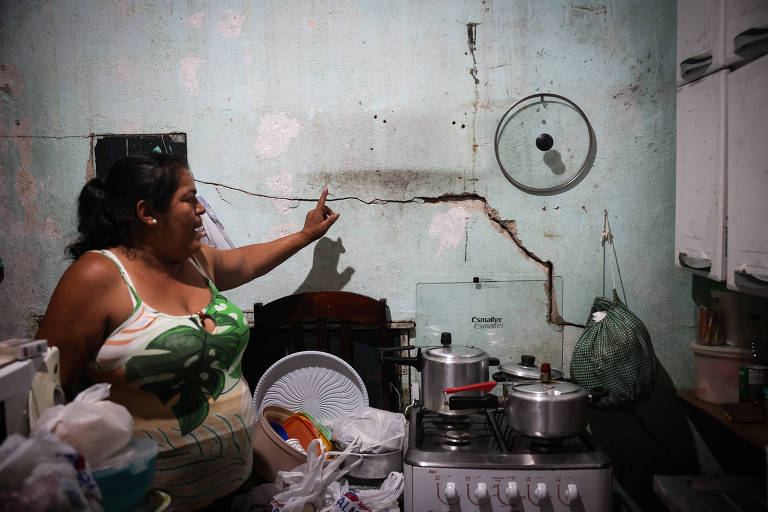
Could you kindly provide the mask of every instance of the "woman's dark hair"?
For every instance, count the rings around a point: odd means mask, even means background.
[[[87,251],[123,245],[131,247],[135,241],[140,223],[136,211],[136,205],[142,199],[161,212],[167,211],[174,193],[178,187],[183,171],[188,170],[188,163],[184,157],[155,153],[126,156],[115,162],[109,170],[105,179],[96,177],[88,181],[81,191],[78,202],[78,226],[79,238],[67,248],[67,252],[75,260]]]

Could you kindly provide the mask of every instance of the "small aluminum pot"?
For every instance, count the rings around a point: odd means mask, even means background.
[[[501,380],[508,382],[523,382],[538,381],[541,376],[541,368],[535,364],[535,357],[530,355],[522,355],[520,361],[516,363],[512,361],[504,362],[498,366],[498,370],[494,375],[495,380]],[[551,379],[556,380],[563,377],[563,372],[555,368],[551,368]],[[501,373],[498,379],[496,377],[496,373]]]
[[[369,480],[377,480],[387,478],[390,472],[403,472],[403,449],[395,451],[377,454],[355,454],[347,458],[343,464],[343,468],[355,462],[358,458],[358,456],[362,457],[362,463],[354,467],[347,475],[353,478]]]
[[[484,350],[471,346],[444,345],[429,348],[422,353],[421,384],[422,402],[424,407],[429,410],[443,415],[460,416],[475,413],[478,409],[451,410],[442,389],[462,386],[489,380],[489,361],[493,362]],[[462,391],[456,395],[478,397],[482,396],[482,391]]]
[[[505,410],[508,423],[511,428],[527,436],[548,439],[566,438],[586,431],[587,419],[587,406],[592,396],[581,387],[569,382],[555,381],[549,383],[535,382],[524,382],[508,386],[505,391],[508,395],[505,402]]]

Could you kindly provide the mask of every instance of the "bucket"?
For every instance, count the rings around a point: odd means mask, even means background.
[[[270,422],[281,424],[295,413],[280,406],[266,406],[256,424],[252,438],[254,455],[253,468],[257,474],[269,482],[274,482],[278,471],[289,471],[307,461],[306,456],[286,443],[271,426]]]
[[[690,345],[694,352],[695,391],[697,397],[705,401],[717,404],[739,402],[739,389],[740,369],[743,359],[747,352],[743,349],[727,346],[716,346],[691,343]]]

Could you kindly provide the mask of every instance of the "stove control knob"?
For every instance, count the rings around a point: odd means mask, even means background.
[[[564,494],[566,504],[573,504],[578,500],[579,496],[579,492],[576,484],[568,484],[567,488]]]
[[[536,487],[534,491],[534,496],[536,499],[535,504],[540,505],[546,503],[548,500],[548,492],[547,488],[546,483],[541,482],[536,484]]]
[[[515,503],[520,500],[520,496],[516,482],[508,482],[504,492],[507,499],[509,500],[510,504]]]
[[[475,497],[480,505],[490,502],[490,498],[488,494],[487,485],[483,482],[479,482],[474,492]]]
[[[447,503],[450,505],[453,505],[458,503],[460,499],[459,495],[457,491],[456,486],[454,482],[448,482],[446,485],[444,493],[445,493]]]

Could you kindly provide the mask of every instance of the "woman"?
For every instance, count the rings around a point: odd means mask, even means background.
[[[328,189],[324,189],[315,209],[307,214],[303,230],[271,242],[220,251],[200,243],[201,215],[206,211],[196,196],[195,184],[184,158],[158,154],[125,157],[113,165],[105,180],[93,178],[82,188],[78,209],[80,238],[67,249],[75,261],[60,278],[37,336],[60,349],[62,385],[71,393],[87,376],[90,381],[111,383],[110,399],[125,406],[134,416],[135,436],[155,439],[159,448],[157,471],[153,486],[171,495],[173,510],[195,510],[237,489],[250,476],[252,455],[249,432],[255,419],[248,385],[241,376],[240,360],[248,338],[248,326],[240,309],[219,294],[267,273],[302,248],[323,236],[339,216],[324,204]]]

